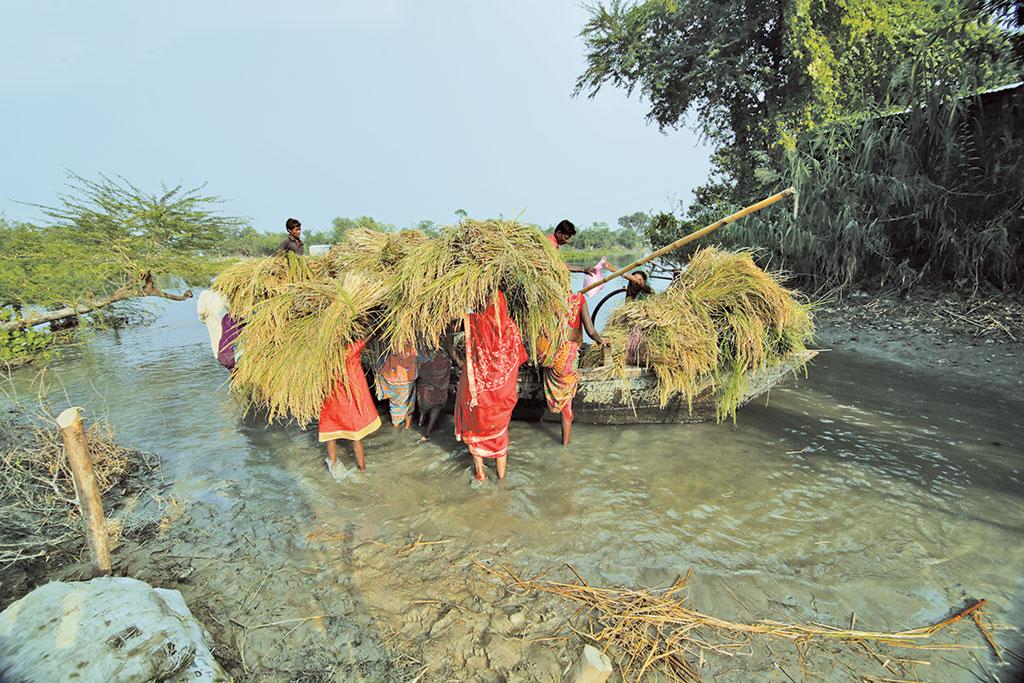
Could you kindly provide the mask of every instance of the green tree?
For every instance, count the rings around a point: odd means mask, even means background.
[[[917,64],[927,64],[935,75],[957,73],[964,51],[970,48],[978,58],[1001,48],[1006,32],[987,15],[966,15],[959,3],[930,0],[832,0],[828,2],[805,0],[648,0],[631,5],[615,0],[596,5],[581,33],[585,39],[587,67],[576,83],[576,92],[593,96],[606,84],[637,90],[651,102],[648,117],[664,129],[681,125],[688,115],[715,146],[710,193],[743,204],[764,185],[763,173],[771,173],[770,153],[778,144],[791,149],[799,132],[875,105],[890,96],[903,103],[907,97],[891,86]],[[991,66],[993,78],[1001,73]]]
[[[252,225],[244,224],[235,227],[227,231],[218,252],[224,255],[248,257],[265,256],[275,253],[284,238],[283,233],[269,233],[256,230]]]
[[[433,221],[424,218],[415,224],[414,228],[428,236],[433,237],[437,236],[440,231]]]
[[[638,211],[631,214],[625,215],[618,218],[617,223],[621,227],[619,241],[626,249],[639,249],[643,247],[647,241],[645,236],[647,228],[651,220],[651,216],[644,212]]]
[[[190,296],[164,293],[156,286],[154,277],[161,274],[175,275],[190,281],[202,281],[212,275],[215,256],[241,221],[222,215],[215,209],[221,198],[205,193],[203,187],[187,189],[180,185],[149,193],[125,180],[102,176],[95,181],[71,174],[67,182],[69,191],[60,195],[55,206],[38,206],[49,222],[44,227],[28,224],[0,225],[0,237],[7,246],[0,256],[0,303],[14,310],[28,312],[0,323],[0,330],[10,331],[78,315],[136,297],[151,296],[180,299]]]

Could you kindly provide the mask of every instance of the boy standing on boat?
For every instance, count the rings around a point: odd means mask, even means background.
[[[546,236],[556,250],[569,242],[572,237],[576,234],[576,229],[573,223],[566,219],[564,219],[557,224],[552,234]],[[586,268],[565,264],[567,268],[570,272],[581,273],[592,275],[596,270],[593,268]]]
[[[279,246],[278,253],[283,253],[289,250],[299,256],[303,256],[303,242],[300,237],[301,233],[301,224],[296,218],[288,218],[286,221],[286,228],[287,236]]]

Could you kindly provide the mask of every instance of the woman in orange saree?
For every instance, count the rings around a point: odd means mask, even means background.
[[[375,385],[377,398],[382,400],[386,398],[389,402],[389,409],[392,425],[397,428],[404,424],[405,430],[410,428],[416,397],[415,391],[417,375],[417,353],[414,345],[408,344],[399,352],[390,351],[385,357],[382,365],[375,374]]]
[[[548,409],[554,414],[561,416],[562,443],[566,446],[570,444],[572,424],[574,417],[572,402],[579,387],[578,361],[579,351],[583,341],[582,329],[599,345],[603,345],[604,341],[597,332],[593,324],[585,296],[579,292],[569,295],[568,315],[563,321],[563,342],[551,352],[549,340],[543,339],[540,344],[540,355],[544,358],[543,387]]]
[[[337,465],[336,439],[352,440],[358,469],[365,472],[365,458],[362,439],[380,427],[381,423],[359,358],[367,341],[363,340],[346,346],[346,372],[347,387],[339,376],[332,393],[325,401],[320,412],[318,430],[320,443],[326,443],[328,457],[324,460],[330,473],[337,481],[344,470]]]

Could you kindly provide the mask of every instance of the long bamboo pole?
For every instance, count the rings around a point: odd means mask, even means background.
[[[582,289],[580,293],[584,293],[608,282],[650,261],[677,249],[727,224],[731,223],[795,194],[795,188],[791,187],[745,208],[689,234],[641,259],[634,262],[625,267],[620,269]]]

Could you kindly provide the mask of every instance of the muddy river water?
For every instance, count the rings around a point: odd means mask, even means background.
[[[196,321],[194,302],[164,304],[152,325],[98,334],[47,372],[51,402],[85,405],[89,415],[108,417],[123,444],[158,453],[163,460],[164,495],[190,510],[191,524],[209,531],[176,540],[179,555],[197,555],[191,599],[224,608],[218,624],[259,603],[266,620],[290,613],[279,606],[304,590],[322,606],[335,586],[299,573],[286,581],[287,570],[344,560],[342,588],[362,592],[369,612],[401,633],[404,619],[419,620],[407,635],[410,642],[436,618],[389,604],[401,591],[402,572],[427,574],[408,596],[425,596],[440,567],[488,556],[530,571],[569,562],[594,583],[660,587],[691,567],[696,575],[690,595],[700,610],[739,620],[765,617],[848,625],[853,613],[862,627],[897,630],[934,623],[971,598],[986,598],[1002,645],[1019,646],[1024,618],[1024,489],[1021,485],[1024,401],[959,379],[937,380],[933,375],[851,353],[822,352],[805,378],[795,378],[739,412],[737,424],[606,427],[579,425],[570,448],[561,448],[555,424],[512,423],[508,481],[473,484],[468,454],[452,437],[449,416],[429,443],[417,444],[417,434],[383,428],[366,441],[368,473],[337,484],[326,475],[315,430],[266,425],[244,413],[225,388],[226,374],[211,355],[205,327]],[[490,678],[549,680],[569,655],[558,654],[547,667],[529,649],[496,662],[485,639],[476,647],[469,641],[462,654],[416,659],[451,679]],[[398,569],[374,560],[371,551],[342,551],[310,543],[334,530],[358,547],[445,538],[447,545],[419,552],[445,558],[441,564]],[[974,680],[975,655],[940,653],[924,673],[929,680]],[[220,587],[236,597],[214,597],[216,585],[247,574],[243,556],[276,575],[253,601],[244,599],[256,586]],[[705,670],[715,680],[788,680],[776,669],[728,663]],[[297,630],[279,650],[312,651],[318,634]],[[999,670],[976,631],[961,630],[983,664]],[[359,557],[380,570],[376,578],[360,573]],[[253,642],[245,668],[260,672]],[[272,678],[289,676],[265,662],[263,672]],[[362,662],[366,679],[385,675]],[[369,645],[379,649],[386,640],[381,629]],[[14,379],[27,394],[28,372]],[[229,558],[234,570],[214,561]],[[275,632],[266,649],[285,633]]]

